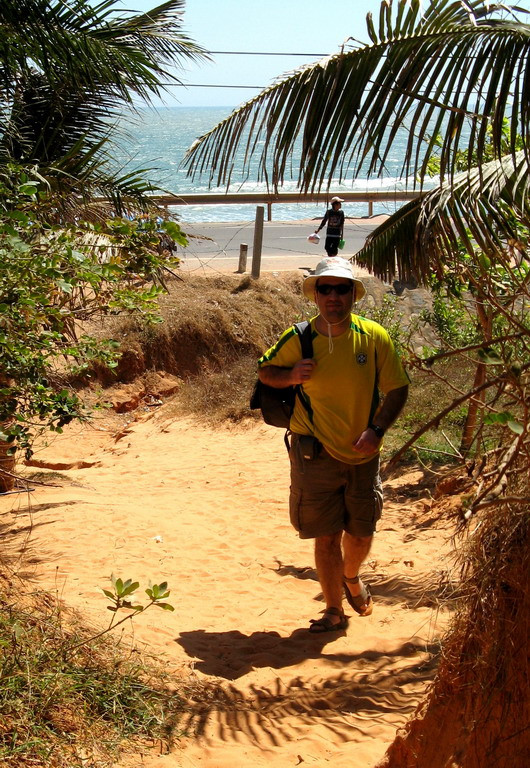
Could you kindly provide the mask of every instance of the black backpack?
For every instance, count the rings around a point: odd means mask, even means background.
[[[251,410],[260,409],[264,420],[267,424],[288,430],[297,394],[302,403],[307,410],[306,404],[300,393],[300,385],[278,388],[271,387],[263,383],[258,378],[253,390],[250,402]],[[305,321],[293,325],[300,339],[302,359],[313,358],[313,349],[310,322]]]

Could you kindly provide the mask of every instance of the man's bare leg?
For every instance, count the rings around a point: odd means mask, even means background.
[[[326,604],[326,609],[333,607],[341,611],[343,594],[343,573],[344,565],[341,545],[342,531],[332,535],[315,538],[315,561],[319,580]],[[339,623],[341,617],[329,614],[328,617],[333,624]]]
[[[373,536],[367,537],[355,537],[345,531],[342,539],[344,570],[344,577],[351,578],[357,576],[361,565],[367,557],[371,547]],[[361,590],[359,583],[348,583],[347,587],[350,591],[351,595],[355,597],[360,594]]]

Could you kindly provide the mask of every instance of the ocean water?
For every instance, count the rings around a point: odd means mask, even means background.
[[[189,193],[226,192],[224,187],[209,187],[207,175],[192,182],[181,165],[187,148],[198,138],[231,113],[232,107],[169,107],[156,109],[143,109],[138,115],[124,114],[118,127],[124,133],[113,153],[113,164],[116,170],[126,172],[143,169],[144,175],[164,191],[176,195]],[[256,205],[235,205],[177,206],[170,210],[181,220],[191,222],[254,221]],[[385,177],[381,179],[346,181],[341,184],[331,183],[333,192],[346,191],[384,190],[405,189],[405,180],[399,178],[404,152],[404,147],[395,144],[392,155],[388,159]],[[285,221],[322,216],[326,206],[311,204],[273,204],[272,214],[274,221]],[[257,183],[252,177],[246,178],[234,173],[230,192],[258,192],[266,189],[266,185]],[[367,216],[368,203],[348,203],[343,205],[346,216],[357,217]],[[401,206],[402,201],[374,203],[373,214],[391,213]],[[287,179],[281,189],[286,192],[297,191],[296,181]],[[297,156],[293,156],[293,167],[296,167]]]

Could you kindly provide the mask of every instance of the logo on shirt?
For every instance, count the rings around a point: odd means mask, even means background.
[[[367,355],[363,353],[359,353],[357,356],[357,362],[359,365],[363,365],[367,363]]]

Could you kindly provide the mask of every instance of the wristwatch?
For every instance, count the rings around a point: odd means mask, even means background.
[[[384,436],[385,432],[385,429],[379,426],[372,423],[371,422],[368,426],[369,429],[373,430],[378,438],[380,439]]]

